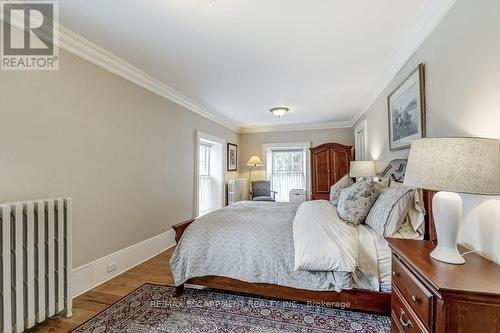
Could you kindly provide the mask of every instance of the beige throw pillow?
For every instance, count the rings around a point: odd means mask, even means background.
[[[342,190],[354,184],[353,180],[350,178],[348,174],[346,174],[338,181],[333,185],[331,186],[330,193],[330,201],[332,205],[337,206],[339,201],[340,193]]]
[[[356,225],[363,223],[371,208],[379,194],[379,187],[372,179],[360,181],[349,187],[342,190],[340,195],[337,209],[340,217],[345,220]]]

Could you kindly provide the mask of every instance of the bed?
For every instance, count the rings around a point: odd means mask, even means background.
[[[176,285],[176,295],[182,294],[185,285],[194,288],[200,287],[288,300],[314,303],[334,307],[381,313],[390,313],[390,293],[382,291],[386,285],[390,285],[390,252],[388,247],[383,246],[371,228],[361,225],[354,227],[342,222],[336,215],[336,210],[326,201],[316,201],[305,206],[289,203],[280,203],[240,202],[208,214],[196,220],[191,220],[175,225],[177,247],[171,260],[172,271]],[[338,223],[310,224],[311,227],[328,228],[330,234],[343,235],[337,239],[342,245],[328,250],[340,252],[334,261],[335,270],[295,270],[293,226],[294,220],[300,215],[308,216],[304,220],[324,221],[334,221],[338,219]],[[395,181],[403,181],[406,160],[394,160],[381,172],[380,177],[388,177]],[[427,213],[425,220],[425,238],[429,239],[434,229]],[[424,202],[429,210],[431,192],[424,192]],[[308,207],[310,212],[303,211]]]

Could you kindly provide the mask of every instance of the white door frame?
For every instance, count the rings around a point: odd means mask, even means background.
[[[367,120],[366,119],[362,121],[354,128],[355,148],[355,155],[360,143],[359,142],[358,134],[362,131],[364,131],[364,139],[363,146],[364,150],[362,153],[363,158],[361,159],[365,160],[367,157],[367,128],[368,128],[367,124]]]
[[[263,164],[262,169],[262,174],[267,180],[267,152],[268,148],[295,148],[300,147],[304,149],[306,153],[305,155],[306,161],[306,197],[308,201],[310,199],[311,189],[311,169],[310,152],[311,142],[285,142],[283,143],[268,143],[262,144],[262,160]]]
[[[199,192],[198,194],[199,186],[199,143],[201,139],[216,142],[222,144],[222,157],[221,178],[222,208],[225,203],[225,179],[226,157],[226,140],[222,138],[205,133],[200,131],[196,131],[195,138],[195,157],[194,174],[195,178],[194,185],[194,215],[192,216],[198,217],[199,207]]]

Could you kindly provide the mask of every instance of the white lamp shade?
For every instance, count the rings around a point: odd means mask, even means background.
[[[248,166],[261,166],[263,165],[261,159],[257,156],[251,156],[247,163]]]
[[[496,195],[500,194],[500,145],[498,140],[481,138],[426,138],[413,141],[410,150],[404,184],[408,186],[438,191],[444,191],[464,193]]]
[[[349,172],[350,177],[372,177],[376,176],[375,163],[375,161],[351,161],[350,164],[350,174]]]

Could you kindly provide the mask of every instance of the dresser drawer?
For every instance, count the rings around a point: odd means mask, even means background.
[[[428,330],[431,330],[432,324],[433,296],[411,272],[404,265],[396,256],[392,256],[392,278],[393,284],[399,289],[402,298],[404,298],[409,305],[414,311]]]
[[[409,307],[403,298],[400,291],[396,288],[392,289],[391,302],[391,332],[401,332],[410,333],[423,332],[427,333],[428,331],[424,325],[420,321],[415,314]]]

